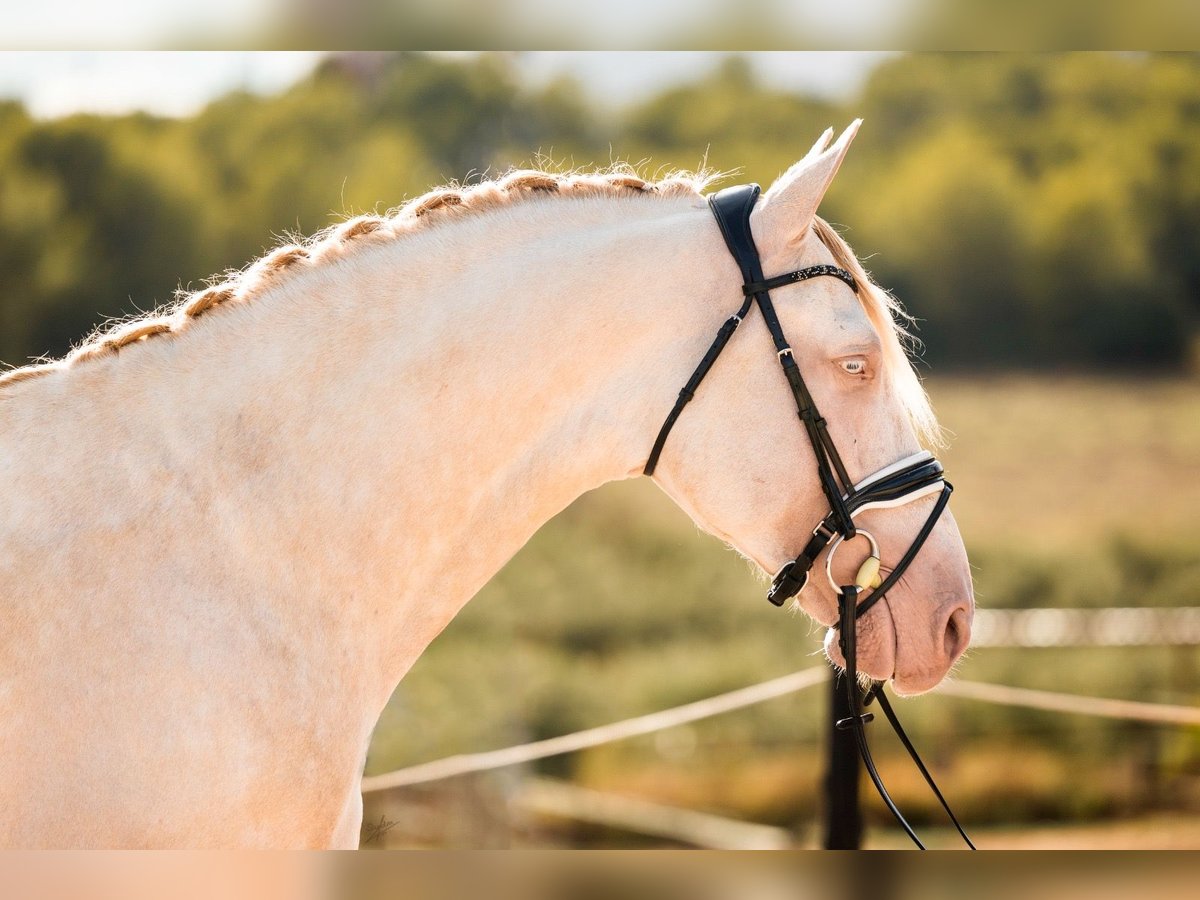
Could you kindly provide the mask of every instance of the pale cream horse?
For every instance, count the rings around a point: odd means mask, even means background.
[[[301,246],[283,247],[221,284],[184,298],[171,313],[119,326],[57,362],[11,371],[0,382],[0,844],[18,847],[355,847],[361,820],[360,779],[371,730],[397,682],[456,613],[543,523],[589,488],[639,474],[664,415],[721,323],[740,302],[740,277],[701,194],[705,178],[679,176],[651,184],[629,174],[563,175],[519,171],[497,182],[434,191],[389,217],[358,217]],[[810,449],[763,324],[752,313],[672,432],[655,479],[694,521],[771,573],[796,553],[825,510]],[[859,296],[829,277],[776,291],[776,306],[852,478],[912,454],[934,421],[901,344],[887,295],[873,287]],[[859,669],[911,694],[934,687],[966,647],[973,606],[967,560],[954,520],[946,514],[901,584],[860,625]],[[768,274],[834,261],[867,282],[859,263],[815,211],[858,126],[829,147],[829,133],[766,193],[751,222]],[[929,510],[929,497],[903,508],[864,513],[863,521],[882,543],[885,565],[903,553]],[[819,577],[801,598],[802,607],[826,626],[835,620],[835,597]]]

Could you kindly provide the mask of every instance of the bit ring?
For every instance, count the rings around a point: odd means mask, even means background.
[[[855,577],[854,584],[861,590],[877,587],[882,583],[879,573],[880,565],[880,552],[878,543],[871,533],[860,528],[856,530],[856,536],[862,536],[868,540],[870,547],[870,554],[860,566]],[[846,541],[842,535],[838,534],[831,543],[826,554],[825,570],[830,584],[835,594],[840,593],[842,588],[835,580],[832,574],[832,563],[836,550]]]

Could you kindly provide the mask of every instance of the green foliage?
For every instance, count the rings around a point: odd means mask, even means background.
[[[971,546],[971,559],[977,568],[976,589],[980,602],[991,608],[1081,607],[1100,608],[1115,606],[1176,607],[1200,603],[1200,548],[1155,536],[1155,542],[1118,532],[1096,545],[1080,543],[1085,548],[1070,555],[1070,565],[1064,568],[1063,553],[1036,552],[1028,547]]]
[[[747,179],[768,182],[807,151],[825,126],[840,115],[828,103],[759,86],[746,62],[733,57],[704,80],[672,89],[629,111],[614,147],[629,159],[649,158],[656,164],[696,168],[703,157],[713,169],[740,171]]]
[[[219,270],[248,263],[284,232],[311,232],[348,213],[392,206],[441,182],[534,162],[539,153],[575,165],[647,160],[650,168],[709,164],[766,183],[801,155],[824,127],[862,114],[868,122],[823,208],[828,218],[849,224],[851,242],[921,320],[931,364],[1184,369],[1200,344],[1200,141],[1200,59],[1173,54],[919,54],[882,63],[857,96],[837,104],[761,85],[746,62],[733,57],[710,74],[631,107],[599,110],[567,79],[537,88],[525,85],[503,54],[457,59],[407,54],[330,58],[304,81],[276,97],[230,93],[190,119],[163,120],[144,115],[35,122],[14,102],[0,106],[0,358],[17,365],[33,355],[60,353],[103,318],[153,306]]]
[[[871,191],[856,196],[846,219],[857,224],[849,234],[857,242],[879,250],[876,277],[909,302],[909,311],[920,318],[920,334],[932,357],[943,354],[985,365],[1030,359],[1024,346],[1037,326],[1028,307],[1030,277],[1024,266],[1031,252],[1022,205],[1021,186],[1011,163],[974,132],[960,125],[915,138],[912,146]]]
[[[16,165],[56,192],[58,226],[47,238],[52,250],[53,267],[40,260],[43,316],[31,326],[31,338],[45,347],[62,335],[80,336],[95,322],[95,315],[110,316],[135,313],[139,301],[152,304],[155,297],[169,297],[175,288],[181,271],[194,270],[195,262],[190,257],[194,231],[191,220],[191,198],[177,191],[163,171],[146,162],[137,149],[160,125],[135,117],[122,133],[106,120],[78,117],[29,130],[12,152]],[[120,283],[125,294],[111,294],[111,285]]]

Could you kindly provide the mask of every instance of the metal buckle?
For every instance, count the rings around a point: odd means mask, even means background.
[[[811,574],[811,569],[805,571],[797,589],[786,596],[776,597],[781,581],[793,571],[796,565],[796,560],[791,560],[786,563],[775,573],[767,598],[774,606],[781,607],[789,599],[804,590]]]

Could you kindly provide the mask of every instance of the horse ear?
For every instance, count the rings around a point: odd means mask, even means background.
[[[773,183],[753,211],[751,220],[757,241],[764,253],[770,247],[781,248],[799,243],[808,232],[819,205],[841,164],[862,120],[855,119],[832,146],[828,146],[833,133],[832,128],[826,131],[803,159],[792,166]]]

